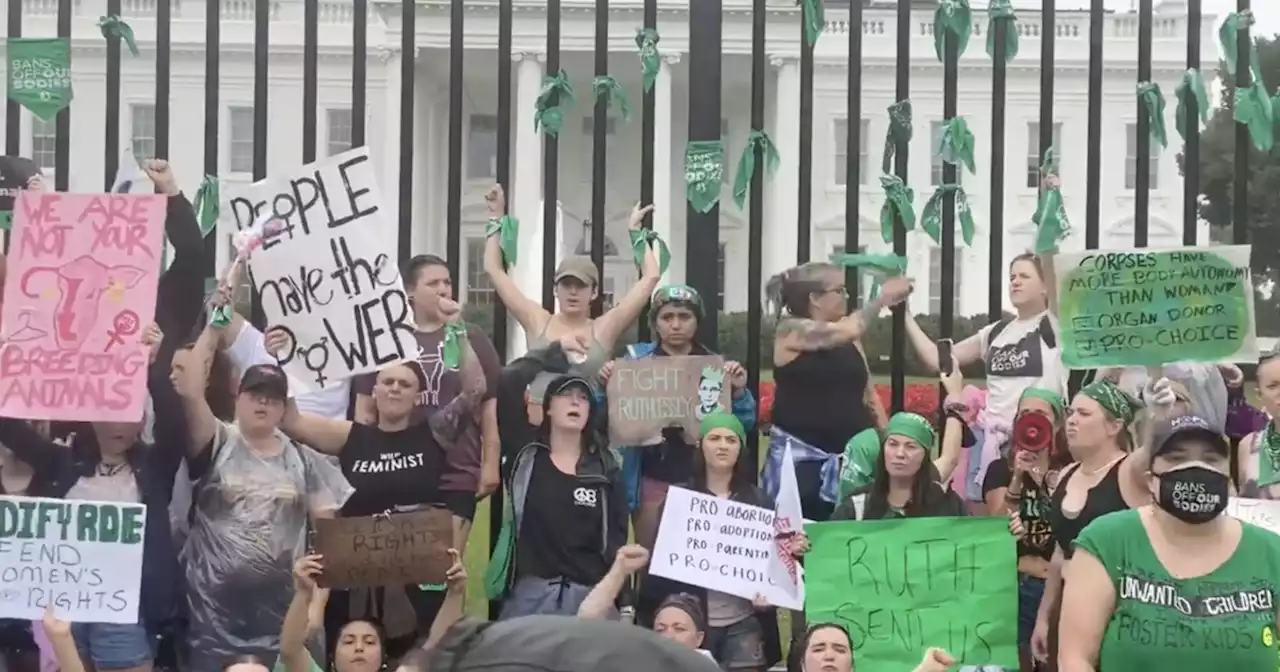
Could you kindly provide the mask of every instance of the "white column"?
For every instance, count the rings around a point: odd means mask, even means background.
[[[385,96],[381,118],[383,146],[380,157],[373,155],[375,161],[380,160],[383,167],[381,189],[384,232],[392,240],[398,240],[399,204],[400,119],[401,73],[402,52],[399,46],[384,48],[377,53],[384,66]],[[367,113],[362,110],[352,112],[361,115]]]
[[[541,132],[534,128],[535,105],[542,85],[545,55],[532,51],[514,52],[512,58],[517,64],[515,103],[515,155],[513,159],[513,193],[508,195],[510,212],[520,221],[518,240],[517,265],[509,270],[513,279],[524,293],[536,301],[541,301],[543,273],[542,265],[543,251],[542,185],[543,141]],[[508,358],[513,359],[527,352],[527,336],[517,321],[509,317],[508,332]]]
[[[683,177],[683,153],[675,156],[672,147],[672,107],[671,66],[679,62],[681,57],[680,52],[662,53],[659,60],[660,66],[654,85],[654,127],[653,228],[667,243],[672,252],[673,262],[659,285],[683,283],[687,259],[683,253],[685,239],[684,232],[675,233],[673,225],[678,213],[677,206],[684,206],[683,198],[673,199],[673,170]],[[680,162],[679,169],[674,164],[675,160]]]
[[[779,168],[767,183],[769,191],[763,230],[763,282],[772,276],[796,264],[798,246],[797,231],[799,175],[798,170],[799,138],[799,109],[800,87],[798,58],[791,56],[772,56],[770,62],[777,70],[773,127],[770,132],[781,160]]]

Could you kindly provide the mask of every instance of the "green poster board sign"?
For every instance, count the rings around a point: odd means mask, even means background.
[[[928,648],[939,647],[954,655],[961,665],[994,665],[1016,670],[1017,579],[1015,542],[1009,531],[1006,517],[963,518],[928,518],[817,523],[804,526],[812,547],[805,557],[806,615],[808,623],[835,622],[846,627],[853,639],[857,672],[898,672],[914,669]]]
[[[1057,283],[1062,362],[1071,370],[1115,366],[1153,366],[1182,361],[1213,362],[1256,362],[1258,357],[1254,319],[1249,246],[1218,246],[1162,250],[1094,251],[1056,255],[1054,262]]]

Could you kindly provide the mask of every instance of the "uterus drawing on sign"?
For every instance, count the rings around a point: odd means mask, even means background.
[[[83,255],[58,267],[32,267],[20,278],[20,290],[25,297],[33,299],[56,299],[51,325],[56,343],[61,349],[78,352],[92,334],[101,311],[111,311],[111,304],[122,304],[126,291],[135,287],[146,274],[141,268],[127,265],[106,266],[89,255]],[[116,343],[123,343],[122,337],[140,333],[139,317],[132,311],[120,310],[113,315],[112,329],[107,330],[108,340],[107,348]]]

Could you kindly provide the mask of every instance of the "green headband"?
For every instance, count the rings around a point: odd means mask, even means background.
[[[1048,404],[1054,412],[1054,418],[1056,423],[1062,423],[1065,417],[1066,407],[1065,401],[1061,395],[1054,391],[1043,388],[1035,387],[1029,387],[1021,394],[1019,405],[1021,405],[1021,400],[1029,398],[1038,399]]]
[[[897,435],[905,437],[914,441],[931,453],[935,450],[937,442],[937,435],[932,425],[927,419],[920,415],[908,412],[900,412],[893,415],[889,420],[885,435]]]
[[[685,285],[668,285],[657,289],[651,297],[650,320],[656,322],[657,315],[661,308],[669,303],[678,302],[688,303],[692,305],[696,316],[700,321],[704,314],[704,307],[700,294],[692,287]]]
[[[712,429],[727,429],[736,434],[740,442],[745,442],[745,428],[739,419],[731,413],[720,411],[715,411],[704,416],[700,424],[699,433],[700,438],[704,438]]]
[[[1094,400],[1100,405],[1115,419],[1120,421],[1126,426],[1132,424],[1143,405],[1109,381],[1102,380],[1094,382],[1082,388],[1080,393]]]

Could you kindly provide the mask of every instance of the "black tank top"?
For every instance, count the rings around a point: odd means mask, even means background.
[[[842,453],[848,440],[862,430],[873,426],[874,421],[864,402],[869,375],[865,360],[856,345],[852,343],[825,350],[802,352],[791,362],[775,369],[775,398],[772,415],[774,424],[799,439],[829,453]]]
[[[1074,540],[1090,522],[1106,514],[1130,508],[1123,497],[1119,481],[1119,472],[1128,455],[1115,463],[1098,483],[1088,491],[1084,506],[1076,517],[1070,518],[1063,513],[1062,506],[1069,480],[1080,470],[1079,465],[1063,477],[1052,494],[1049,514],[1050,524],[1055,541],[1061,548],[1065,558],[1072,558]]]

